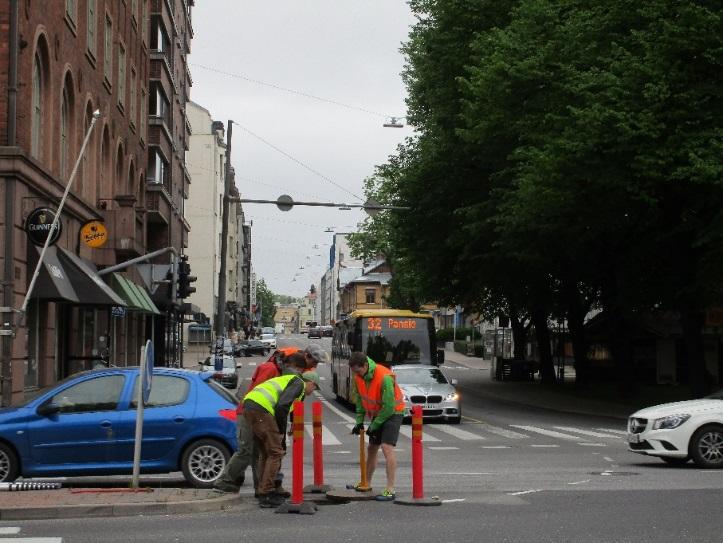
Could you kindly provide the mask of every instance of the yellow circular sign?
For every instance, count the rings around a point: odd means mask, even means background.
[[[88,246],[92,248],[97,248],[102,246],[107,241],[108,233],[104,223],[97,221],[92,221],[87,223],[81,228],[80,235],[83,242]]]

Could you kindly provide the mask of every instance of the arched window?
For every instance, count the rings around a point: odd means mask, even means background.
[[[73,88],[71,76],[67,75],[64,83],[61,104],[60,127],[59,168],[59,172],[61,179],[67,180],[71,172],[72,149],[73,135]]]
[[[110,197],[113,193],[111,186],[112,183],[110,174],[112,165],[110,143],[109,127],[105,125],[101,142],[100,161],[100,166],[98,169],[96,199],[99,205],[101,205],[101,201]]]
[[[43,107],[42,109],[44,88],[42,73],[42,62],[39,54],[35,54],[33,68],[32,91],[31,131],[31,155],[35,158],[42,159],[42,127]]]
[[[93,196],[88,194],[91,189],[88,182],[94,171],[95,143],[97,139],[93,133],[90,139],[81,160],[78,183],[77,181],[77,193],[82,197]],[[93,119],[93,105],[89,100],[86,106],[83,125],[84,129],[81,135],[81,141],[90,127]]]
[[[115,178],[113,184],[114,189],[113,190],[114,194],[123,194],[123,190],[122,187],[126,180],[124,173],[123,175],[124,165],[124,157],[123,148],[122,144],[118,146],[116,158],[116,169]]]

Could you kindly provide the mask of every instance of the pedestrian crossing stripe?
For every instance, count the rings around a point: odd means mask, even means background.
[[[322,444],[331,446],[334,445],[342,445],[341,441],[324,425],[322,425]],[[304,425],[307,433],[313,441],[313,422],[308,422]]]
[[[511,439],[525,439],[529,437],[529,436],[503,428],[491,425],[487,423],[481,422],[480,427],[485,431],[497,435]]]
[[[423,431],[422,438],[422,442],[440,442],[440,439],[429,434]],[[410,439],[412,439],[412,428],[403,426],[400,429],[400,433],[404,435]]]
[[[563,426],[555,426],[554,429],[570,432],[578,433],[587,436],[595,437],[600,438],[610,438],[619,439],[619,436],[607,433],[603,433],[594,431],[580,429],[571,427]]]
[[[477,440],[482,440],[486,439],[485,437],[463,430],[454,426],[444,426],[440,425],[433,428],[435,429],[451,435],[460,439],[464,441]]]
[[[0,535],[11,535],[19,533],[21,529],[20,527],[0,527]]]
[[[595,428],[595,430],[597,430],[618,435],[626,435],[627,431],[623,430],[606,428]]]
[[[512,427],[524,430],[530,432],[540,434],[548,437],[552,437],[560,439],[579,441],[581,437],[554,431],[532,426],[518,425],[511,425]]]

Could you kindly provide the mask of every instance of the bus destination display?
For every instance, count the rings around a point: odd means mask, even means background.
[[[397,330],[413,330],[418,328],[419,320],[421,319],[409,318],[398,318],[394,317],[376,318],[371,317],[367,319],[367,330],[374,331]]]

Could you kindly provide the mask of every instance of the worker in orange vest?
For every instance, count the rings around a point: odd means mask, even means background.
[[[386,474],[387,480],[385,489],[374,498],[378,501],[393,501],[395,497],[395,479],[397,462],[394,448],[397,442],[405,408],[402,392],[396,383],[393,371],[376,363],[362,352],[353,352],[349,360],[350,371],[354,374],[354,385],[357,393],[356,412],[356,424],[351,433],[358,434],[363,430],[365,416],[370,419],[366,433],[369,438],[367,461],[367,476],[370,484],[376,467],[378,451],[381,446],[386,462]],[[347,486],[356,489],[360,483]]]

